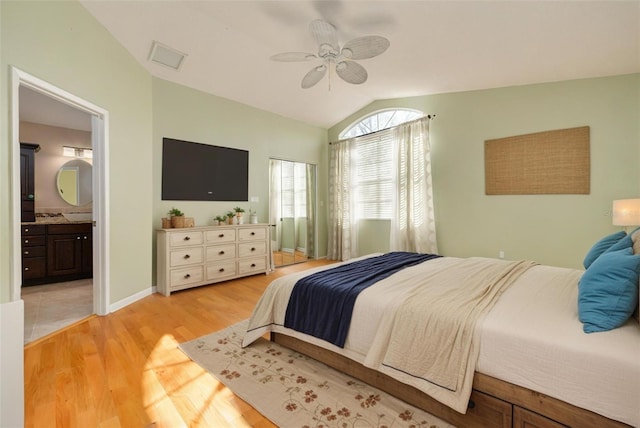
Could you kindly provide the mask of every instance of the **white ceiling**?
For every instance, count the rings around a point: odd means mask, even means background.
[[[640,72],[640,1],[367,1],[353,0],[331,1],[216,1],[104,1],[86,0],[81,3],[152,75],[222,97],[322,127],[330,127],[375,100]],[[319,18],[327,20],[337,28],[341,44],[357,36],[380,35],[390,39],[391,47],[380,57],[359,61],[369,72],[369,80],[361,85],[349,85],[332,74],[330,91],[327,77],[311,89],[300,89],[301,79],[317,62],[285,63],[270,61],[270,55],[288,51],[318,52],[308,29],[309,21]],[[148,61],[153,40],[188,54],[182,70],[175,71]]]

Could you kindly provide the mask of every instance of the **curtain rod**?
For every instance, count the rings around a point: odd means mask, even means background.
[[[437,114],[429,114],[416,119],[409,121],[405,122],[389,128],[381,129],[383,130],[374,131],[365,134],[359,135],[356,137],[350,137],[353,138],[357,138],[365,136],[373,135],[373,134],[395,128],[395,127],[416,121],[422,120],[426,117],[427,119],[431,120],[435,119],[436,115]],[[343,139],[333,142],[329,142],[329,145],[331,145],[351,138],[345,138],[347,139]]]

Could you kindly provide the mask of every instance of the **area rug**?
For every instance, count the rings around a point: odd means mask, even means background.
[[[453,426],[425,412],[310,358],[262,338],[243,350],[241,344],[247,324],[246,320],[218,332],[181,344],[179,348],[193,360],[276,425],[283,427],[394,427],[453,428]]]

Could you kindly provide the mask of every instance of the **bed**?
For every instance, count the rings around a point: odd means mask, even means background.
[[[337,267],[331,265],[293,274],[274,280],[266,290],[253,312],[243,344],[247,346],[266,333],[275,341],[361,379],[460,427],[611,427],[640,426],[640,324],[632,317],[619,327],[605,332],[586,334],[577,312],[578,282],[585,271],[526,263],[498,261],[493,259],[442,257],[407,267],[377,282],[360,292],[354,305],[346,341],[340,346],[285,326],[288,303],[296,283],[301,279]],[[423,288],[422,282],[433,282],[441,276],[450,284],[454,278],[476,277],[480,275],[459,272],[469,266],[498,266],[502,283],[484,313],[479,313],[472,329],[470,356],[460,364],[466,368],[465,376],[457,378],[458,390],[463,393],[452,400],[431,390],[432,380],[402,375],[404,367],[395,368],[384,359],[394,358],[389,337],[404,336],[390,331],[398,324],[396,311],[418,301],[416,289]],[[410,348],[413,355],[424,337],[399,344]],[[338,264],[339,266],[381,256],[374,254]]]

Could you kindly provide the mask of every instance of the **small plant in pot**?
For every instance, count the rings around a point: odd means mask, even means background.
[[[227,223],[231,225],[233,224],[233,220],[236,215],[237,214],[233,211],[228,211],[226,214],[227,219]]]
[[[217,216],[214,218],[215,224],[219,226],[224,224],[226,220],[226,216]]]
[[[184,213],[180,210],[174,207],[168,213],[171,219],[171,223],[173,228],[184,228],[185,226],[185,220]]]
[[[242,219],[243,214],[245,211],[243,208],[239,207],[235,207],[234,210],[235,214],[237,218],[237,224],[243,224],[243,217]]]

